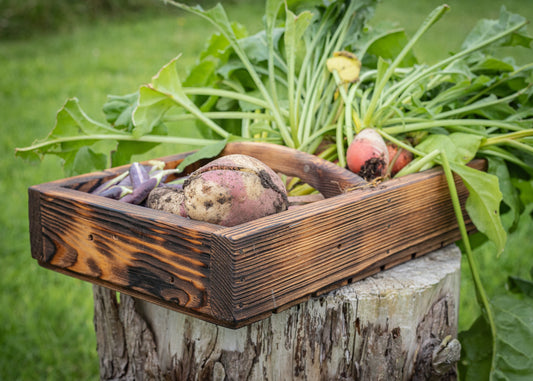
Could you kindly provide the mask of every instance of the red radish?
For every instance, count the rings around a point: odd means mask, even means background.
[[[392,143],[388,143],[387,145],[389,156],[390,161],[389,166],[390,175],[393,177],[413,159],[413,154],[409,151],[405,149],[400,148],[396,145]]]
[[[366,128],[357,134],[347,150],[347,165],[350,170],[368,181],[385,175],[386,173],[389,161],[389,153],[385,142],[379,133],[370,128]]]

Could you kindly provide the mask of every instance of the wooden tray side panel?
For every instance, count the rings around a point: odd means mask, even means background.
[[[207,293],[210,273],[210,260],[211,234],[218,227],[195,224],[179,217],[138,206],[130,205],[68,189],[56,187],[51,189],[41,189],[39,207],[41,232],[33,232],[41,236],[41,241],[36,240],[34,244],[43,246],[32,249],[39,262],[47,267],[60,269],[86,280],[93,279],[93,283],[109,283],[125,290],[130,290],[170,305],[205,312],[209,310]]]
[[[270,311],[279,309],[297,299],[302,298],[334,283],[372,274],[389,267],[388,263],[398,264],[460,239],[446,181],[441,170],[432,170],[412,176],[387,182],[378,189],[364,189],[295,210],[290,219],[275,216],[253,223],[218,231],[213,246],[214,255],[220,263],[216,265],[232,278],[222,283],[217,283],[217,289],[212,292],[215,310],[227,308],[228,300],[216,295],[231,295],[232,314],[236,326],[245,324]],[[457,180],[458,191],[463,208],[469,191]],[[218,306],[219,300],[224,306]]]

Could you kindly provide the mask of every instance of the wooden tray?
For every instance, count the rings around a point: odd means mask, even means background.
[[[441,170],[435,169],[384,182],[377,186],[368,185],[352,173],[317,157],[276,145],[253,143],[230,143],[222,154],[241,153],[256,157],[278,172],[299,177],[321,191],[326,199],[233,227],[225,227],[192,220],[164,212],[105,198],[88,193],[107,180],[126,170],[126,166],[29,187],[29,213],[32,256],[44,267],[134,296],[226,327],[237,328],[269,316],[310,297],[371,275],[454,242],[460,238],[445,178]],[[160,159],[166,162],[168,168],[173,168],[189,154],[181,154]],[[456,180],[461,201],[464,205],[468,193],[460,180]],[[484,170],[485,162],[477,161],[472,166]],[[186,168],[188,173],[199,167],[201,163]],[[474,229],[465,213],[470,230]]]

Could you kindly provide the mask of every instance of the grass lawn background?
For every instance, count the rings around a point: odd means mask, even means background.
[[[183,71],[194,62],[206,39],[214,29],[204,21],[171,8],[168,15],[115,22],[105,21],[81,25],[67,32],[36,36],[26,40],[0,41],[0,109],[2,138],[0,142],[0,193],[3,202],[0,211],[0,289],[0,380],[98,380],[98,363],[92,318],[92,290],[89,284],[40,268],[30,255],[27,210],[27,188],[32,185],[64,177],[57,158],[48,157],[39,165],[30,165],[14,157],[14,148],[26,146],[36,139],[44,137],[53,126],[56,112],[68,97],[78,97],[83,108],[92,118],[103,121],[101,107],[108,94],[122,95],[136,91],[140,85],[149,81],[159,68],[181,52]],[[497,18],[501,4],[533,21],[533,5],[526,1],[486,1],[480,7],[477,0],[447,2],[451,9],[414,50],[422,60],[431,62],[458,48],[462,40],[478,19],[484,17]],[[505,273],[524,276],[532,262],[518,251],[522,242],[533,233],[529,227],[513,238],[514,252],[503,256],[497,261],[493,258],[481,258],[486,286],[493,293],[502,286]],[[434,1],[383,0],[374,19],[398,22],[411,35],[428,13],[442,2]],[[229,3],[227,9],[231,19],[241,22],[252,32],[261,29],[262,1]],[[467,273],[463,271],[464,286],[462,292],[466,299],[461,305],[461,324],[464,329],[475,315],[476,309]],[[519,58],[524,62],[533,62],[532,54],[524,52]],[[158,151],[145,157],[160,156]]]

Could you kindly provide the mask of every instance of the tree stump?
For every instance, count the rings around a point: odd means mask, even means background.
[[[454,244],[324,295],[317,296],[261,321],[236,330],[225,328],[122,294],[119,301],[115,292],[95,286],[95,325],[102,380],[356,380],[455,379],[455,363],[459,360],[460,344],[456,339],[459,298],[461,253]]]

